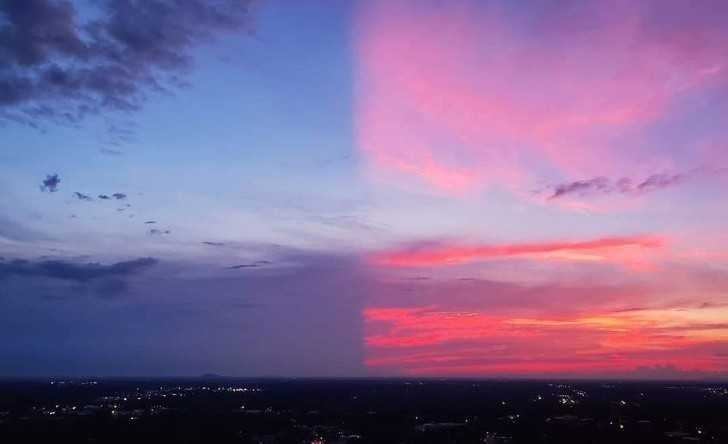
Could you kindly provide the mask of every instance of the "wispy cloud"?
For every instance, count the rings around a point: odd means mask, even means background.
[[[550,200],[562,198],[573,195],[581,197],[593,195],[606,194],[638,195],[652,192],[675,186],[680,184],[692,176],[678,173],[670,174],[661,173],[651,175],[640,181],[635,181],[629,178],[623,178],[616,180],[611,180],[605,177],[598,177],[590,179],[562,183],[547,187],[548,199]]]
[[[119,156],[123,154],[121,151],[113,149],[107,148],[101,148],[99,151],[103,154],[109,155],[112,156]]]
[[[374,263],[383,265],[404,266],[425,266],[454,264],[478,260],[526,255],[553,253],[574,253],[586,251],[602,251],[627,247],[646,248],[656,248],[662,246],[664,242],[663,238],[653,235],[641,235],[637,236],[609,237],[583,241],[567,241],[532,243],[494,244],[451,244],[433,243],[416,245],[403,249],[383,252],[373,255]]]
[[[266,260],[261,260],[250,263],[234,265],[226,268],[230,269],[234,269],[253,268],[257,268],[262,266],[271,264],[271,262]]]
[[[19,223],[13,220],[7,219],[2,215],[0,215],[0,242],[4,239],[9,240],[18,241],[41,240],[39,239],[47,240],[49,237],[42,233],[36,231],[25,224]]]
[[[577,2],[566,17],[550,8],[539,9],[539,19],[524,27],[523,10],[480,2],[450,3],[435,7],[412,0],[397,1],[373,0],[360,3],[356,17],[358,28],[354,42],[357,81],[354,112],[356,141],[372,176],[408,186],[429,186],[442,193],[462,196],[487,185],[518,191],[535,182],[544,170],[568,176],[583,175],[588,180],[562,185],[562,193],[590,190],[601,191],[606,185],[597,176],[635,175],[640,165],[672,165],[682,161],[681,148],[666,142],[659,148],[648,141],[657,121],[668,116],[679,118],[677,97],[725,97],[724,66],[728,66],[724,42],[728,32],[714,16],[726,14],[726,6],[706,3],[688,5],[680,2],[663,2],[659,12],[641,2],[621,2],[607,10],[601,2]],[[657,176],[644,182],[643,191],[669,186],[675,178]],[[694,160],[703,163],[715,160],[694,149]],[[631,138],[615,136],[629,133]]]

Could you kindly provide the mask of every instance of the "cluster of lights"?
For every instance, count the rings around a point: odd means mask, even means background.
[[[578,402],[569,395],[564,395],[566,394],[562,395],[559,395],[558,400],[559,398],[559,403],[562,405],[576,405],[577,403]]]

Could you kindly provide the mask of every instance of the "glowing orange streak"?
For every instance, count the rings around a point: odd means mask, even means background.
[[[365,362],[366,366],[395,369],[410,374],[474,374],[552,372],[596,372],[625,370],[665,363],[685,369],[705,371],[721,371],[728,368],[728,361],[709,351],[711,344],[728,344],[728,323],[716,322],[726,316],[726,307],[656,310],[641,310],[630,312],[609,312],[584,316],[532,318],[497,316],[474,312],[438,311],[437,306],[419,308],[370,308],[363,311],[366,329],[365,346],[368,352]]]
[[[473,260],[533,254],[583,251],[606,250],[627,247],[656,248],[665,244],[662,238],[654,236],[629,236],[625,237],[613,237],[577,242],[557,242],[492,245],[448,246],[388,252],[382,253],[374,256],[374,262],[382,265],[405,266],[425,266],[443,264],[455,264]]]

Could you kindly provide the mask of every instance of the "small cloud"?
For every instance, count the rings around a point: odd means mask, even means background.
[[[240,264],[228,267],[226,268],[229,269],[234,269],[253,268],[257,268],[262,266],[265,265],[271,264],[271,262],[266,260],[259,260],[261,261],[256,261],[251,263],[245,264]]]
[[[162,230],[154,228],[148,231],[149,235],[164,235],[171,234],[171,231],[169,230]]]
[[[86,201],[90,201],[93,200],[91,196],[78,192],[74,192],[74,196],[80,200]]]
[[[637,185],[636,189],[644,192],[648,192],[669,187],[681,183],[685,177],[681,174],[655,174],[650,176],[641,183]]]
[[[559,184],[553,187],[553,192],[549,197],[549,199],[556,199],[566,195],[575,194],[593,193],[596,192],[607,193],[611,191],[611,184],[608,178],[598,177],[587,180],[582,180]]]
[[[99,151],[103,154],[104,154],[112,156],[119,156],[123,154],[121,151],[108,148],[101,148]]]
[[[372,256],[373,262],[382,265],[410,267],[442,265],[449,265],[507,257],[514,257],[538,254],[552,254],[602,251],[618,248],[661,248],[665,241],[657,235],[635,235],[633,236],[618,236],[590,239],[579,241],[563,241],[493,244],[454,244],[430,242],[414,244],[408,247],[381,252]]]
[[[100,194],[99,196],[98,194],[98,198],[103,200],[107,200],[111,198],[109,196],[104,194]]]
[[[145,221],[144,224],[156,224],[157,222],[153,220],[148,220],[150,221]]]
[[[43,180],[40,188],[42,192],[43,191],[51,192],[52,193],[57,191],[61,180],[58,174],[53,174],[51,175],[46,175],[46,179]]]
[[[127,195],[123,193],[115,193],[111,195],[115,198],[115,199],[120,200],[126,199]]]
[[[582,197],[592,195],[621,194],[624,195],[636,195],[648,193],[675,186],[685,181],[690,176],[678,173],[672,174],[661,174],[653,174],[640,181],[635,181],[631,178],[625,177],[615,180],[604,177],[597,177],[590,179],[562,183],[550,186],[543,190],[536,193],[548,192],[548,200],[553,200],[572,195],[576,195]]]
[[[222,242],[215,242],[207,241],[203,241],[202,244],[210,246],[217,246],[215,247],[223,246],[226,244]]]
[[[228,269],[235,269],[250,268],[254,268],[259,266],[255,264],[238,264],[240,265],[236,265],[228,267]]]

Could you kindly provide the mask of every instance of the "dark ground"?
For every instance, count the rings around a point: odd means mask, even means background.
[[[625,443],[728,443],[728,385],[703,383],[491,381],[444,380],[321,380],[200,378],[196,379],[145,379],[0,381],[0,443],[62,442],[99,443],[177,442],[182,443],[312,443]]]

